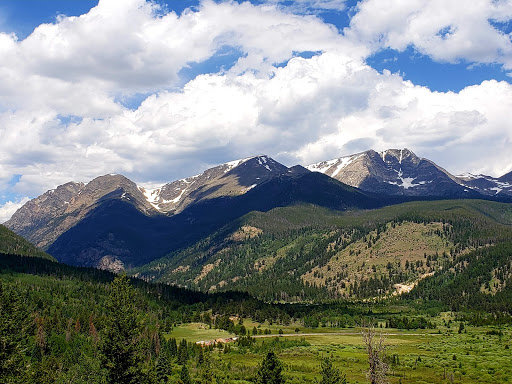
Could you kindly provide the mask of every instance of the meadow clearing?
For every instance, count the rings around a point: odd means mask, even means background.
[[[438,325],[435,329],[423,330],[404,330],[375,327],[377,334],[381,333],[386,340],[386,358],[389,365],[389,383],[512,383],[512,354],[510,348],[512,341],[512,327],[477,327],[465,326],[459,334],[460,323],[450,320],[455,317],[450,313],[444,313],[436,319]],[[284,371],[289,383],[315,383],[319,378],[321,358],[330,357],[334,365],[346,375],[348,383],[367,383],[366,374],[368,363],[365,347],[361,335],[361,328],[333,328],[329,327],[307,328],[295,323],[285,326],[254,323],[246,319],[243,324],[250,332],[253,328],[271,330],[271,335],[256,335],[254,346],[246,347],[238,346],[236,342],[231,342],[226,350],[214,349],[211,354],[214,369],[222,374],[225,379],[242,383],[250,379],[265,353],[270,350],[276,352],[284,366]],[[192,323],[176,326],[168,336],[193,342],[223,339],[234,336],[226,331],[209,328],[206,324]]]

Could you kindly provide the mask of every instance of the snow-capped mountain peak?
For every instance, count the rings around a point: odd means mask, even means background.
[[[150,189],[139,185],[139,190],[143,193],[146,199],[154,208],[163,213],[179,212],[191,203],[211,198],[244,194],[270,178],[287,171],[289,169],[266,155],[258,155],[228,162],[212,167],[197,175],[171,182],[160,187]]]
[[[314,164],[307,167],[311,171],[321,172],[351,186],[357,187],[368,191],[393,195],[407,195],[416,196],[420,195],[431,196],[441,196],[454,193],[464,195],[463,187],[454,182],[455,177],[450,174],[430,161],[419,157],[405,147],[404,149],[390,149],[379,152],[371,150],[357,154]]]

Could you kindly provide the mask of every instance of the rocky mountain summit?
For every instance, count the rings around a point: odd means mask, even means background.
[[[151,205],[161,213],[179,213],[189,205],[207,199],[224,196],[235,196],[243,194],[260,184],[278,175],[287,173],[290,169],[267,156],[263,155],[229,162],[209,169],[200,174],[166,184],[159,188],[153,189],[139,188]]]
[[[500,192],[504,194],[512,192],[512,186],[504,180],[490,178],[486,176],[472,177],[456,177],[430,160],[416,156],[413,152],[407,149],[390,149],[380,152],[371,150],[349,156],[321,162],[307,166],[309,170],[325,174],[351,186],[367,191],[394,196],[405,196],[431,198],[476,198],[495,195]]]
[[[102,202],[113,199],[121,199],[131,203],[144,213],[150,214],[154,209],[140,192],[137,185],[122,175],[112,174],[98,177],[87,184],[70,182],[48,191],[42,195],[28,202],[18,210],[4,225],[41,248],[45,249],[63,233],[75,225]]]

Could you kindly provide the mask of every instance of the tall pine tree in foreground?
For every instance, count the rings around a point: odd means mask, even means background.
[[[0,282],[0,382],[25,382],[22,377],[25,367],[22,351],[24,339],[27,335],[25,334],[29,325],[29,314],[24,310],[20,298],[14,289]]]
[[[106,323],[102,335],[101,354],[102,366],[107,369],[108,383],[114,383],[139,384],[143,378],[142,367],[143,357],[142,353],[141,336],[142,330],[137,318],[137,313],[134,301],[135,292],[125,274],[115,278],[110,287],[110,295],[106,305],[107,315]]]
[[[346,376],[344,374],[342,375],[340,371],[334,367],[330,358],[323,358],[321,365],[321,372],[322,378],[319,384],[347,384]]]
[[[282,384],[286,381],[282,374],[282,364],[274,352],[269,352],[263,360],[256,374],[256,377],[254,381],[257,384]]]

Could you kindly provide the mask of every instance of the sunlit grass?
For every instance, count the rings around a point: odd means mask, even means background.
[[[512,328],[508,327],[500,328],[504,336],[490,335],[486,333],[495,328],[489,327],[474,327],[466,326],[465,332],[459,334],[456,327],[453,323],[451,328],[440,326],[435,330],[423,330],[405,331],[390,329],[376,329],[386,336],[387,356],[398,355],[399,365],[391,365],[389,378],[391,383],[512,383],[512,354],[508,348],[512,347]],[[334,365],[346,374],[349,384],[366,383],[367,359],[359,328],[339,329],[326,327],[313,329],[301,327],[299,335],[287,336],[287,340],[304,338],[310,345],[282,349],[277,351],[285,367],[285,373],[291,383],[314,383],[320,376],[320,363],[322,358],[329,356],[333,359]],[[235,372],[231,378],[232,382],[242,383],[241,378],[248,378],[263,358],[263,354],[237,350],[236,344],[231,344],[233,350],[226,354],[215,351],[214,356],[218,366]],[[171,337],[185,338],[189,341],[195,341],[229,336],[227,332],[207,328],[203,325],[196,323],[176,327],[171,333]],[[276,338],[276,329],[282,328],[285,334],[293,334],[297,324],[284,327],[277,325],[262,324],[260,328],[271,328]],[[259,337],[257,344],[270,343],[273,339]],[[259,324],[245,320],[244,325],[249,329]],[[450,318],[449,314],[444,314],[439,323]],[[327,331],[332,334],[320,334]]]

